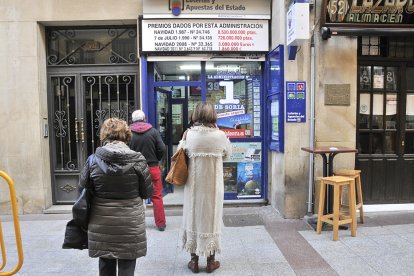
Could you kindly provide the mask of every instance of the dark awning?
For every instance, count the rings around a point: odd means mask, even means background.
[[[331,27],[321,27],[321,34],[323,39],[327,39],[333,36],[375,36],[373,35],[380,36],[405,36],[414,35],[414,28],[363,28]]]

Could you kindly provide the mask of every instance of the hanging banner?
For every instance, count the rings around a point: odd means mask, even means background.
[[[168,19],[164,20],[142,20],[142,52],[209,52],[213,51],[242,52],[268,52],[269,39],[268,24],[268,20],[220,20],[197,19]]]
[[[374,1],[360,0],[324,0],[322,16],[322,26],[333,27],[362,27],[366,28],[391,27],[395,28],[402,27],[414,27],[414,4],[413,0],[392,1],[378,0]]]

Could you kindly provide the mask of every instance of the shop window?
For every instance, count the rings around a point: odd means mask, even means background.
[[[47,64],[50,66],[56,66],[92,64],[138,64],[137,51],[137,36],[136,27],[126,27],[115,28],[95,28],[91,29],[71,28],[47,28]]]
[[[409,132],[411,133],[407,133],[405,137],[405,153],[408,154],[414,154],[414,132]]]
[[[361,66],[360,81],[360,89],[363,90],[371,89],[371,66]]]
[[[385,146],[384,153],[387,154],[395,154],[396,152],[395,146],[396,144],[395,140],[396,134],[395,132],[386,132],[385,139],[384,148]]]
[[[358,152],[361,154],[369,154],[369,133],[360,133],[359,138]]]
[[[226,131],[230,136],[235,135],[239,138],[252,137],[261,137],[261,89],[262,85],[261,66],[260,62],[224,62],[206,62],[207,88],[207,100],[214,104],[218,115],[218,126]],[[240,131],[234,131],[231,129],[237,129]]]
[[[409,90],[414,91],[414,67],[407,67],[406,70],[406,82],[407,90]]]
[[[360,94],[359,115],[359,128],[362,129],[369,129],[370,127],[370,112],[371,108],[370,99],[370,94],[369,94],[363,93],[365,94]]]
[[[382,151],[383,145],[383,141],[382,137],[383,137],[381,133],[373,133],[372,138],[372,146],[371,153],[374,154],[381,154],[384,152]]]
[[[363,37],[359,37],[358,42],[359,43],[358,52],[359,56],[376,56],[392,58],[414,58],[414,37],[393,37],[365,36]]]
[[[358,139],[359,153],[364,154],[396,154],[396,134],[398,130],[398,121],[397,116],[399,95],[397,79],[399,72],[397,67],[363,65],[359,67],[360,80],[359,87],[359,106],[358,119],[359,135]]]
[[[381,94],[374,94],[373,97],[373,105],[372,124],[372,128],[375,129],[382,129],[383,127],[383,95]]]
[[[154,81],[199,81],[201,73],[201,63],[198,61],[194,62],[184,61],[186,62],[172,61],[164,61],[160,62],[154,62]]]
[[[382,56],[386,53],[385,49],[386,43],[386,39],[376,36],[368,36],[364,37],[360,37],[359,41],[360,47],[359,46],[360,51],[359,54],[363,56]]]
[[[408,94],[407,95],[406,114],[406,129],[414,130],[414,94],[410,94],[412,93]]]

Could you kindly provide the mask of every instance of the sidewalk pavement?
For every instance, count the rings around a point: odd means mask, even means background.
[[[270,206],[252,207],[225,208],[223,220],[224,224],[222,242],[222,254],[216,256],[222,265],[213,275],[354,275],[413,275],[414,267],[414,212],[388,213],[365,213],[365,224],[358,224],[357,237],[350,237],[350,230],[340,230],[339,241],[332,241],[332,231],[324,231],[320,236],[302,219],[284,219]],[[66,222],[70,219],[70,214],[47,214],[45,215],[20,215],[20,222],[25,259],[23,266],[17,275],[98,275],[98,260],[89,258],[86,250],[61,249]],[[187,268],[189,255],[181,250],[179,235],[181,220],[181,210],[167,210],[167,228],[165,232],[158,231],[153,223],[152,210],[147,210],[147,226],[148,252],[146,257],[138,259],[135,275],[179,276],[184,275],[193,275]],[[13,270],[17,262],[13,223],[10,216],[4,216],[2,222],[7,254],[7,265],[3,271]],[[205,274],[205,258],[200,258],[201,274]]]

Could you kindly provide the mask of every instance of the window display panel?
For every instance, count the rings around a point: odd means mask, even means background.
[[[374,66],[373,73],[374,71],[373,80],[373,88],[376,89],[384,89],[384,67],[378,66]]]
[[[397,117],[397,94],[395,93],[387,93],[386,96],[386,129],[397,129],[397,121],[396,123]]]
[[[383,106],[384,100],[384,95],[382,94],[374,94],[373,97],[373,108],[372,127],[374,129],[383,129],[383,114],[384,104]]]
[[[232,154],[228,161],[224,162],[223,168],[224,172],[224,191],[227,193],[235,193],[237,198],[260,198],[262,193],[262,177],[261,179],[262,150],[260,142],[247,142],[245,143],[232,143]]]
[[[273,100],[271,103],[271,139],[275,141],[279,141],[279,100]]]
[[[414,94],[407,94],[406,99],[407,99],[406,102],[406,129],[410,129],[410,130],[414,129]]]
[[[399,75],[398,68],[394,67],[387,67],[386,80],[386,89],[389,90],[396,90],[397,86],[397,76]]]
[[[366,90],[371,88],[371,66],[360,66],[360,89],[364,89]]]
[[[218,127],[224,131],[231,138],[240,138],[261,137],[261,84],[262,80],[261,73],[261,64],[258,62],[223,62],[206,62],[207,88],[207,100],[214,104],[218,115]]]
[[[360,94],[360,99],[359,118],[359,128],[362,129],[369,129],[370,127],[370,122],[369,120],[371,107],[370,109],[370,94]]]

